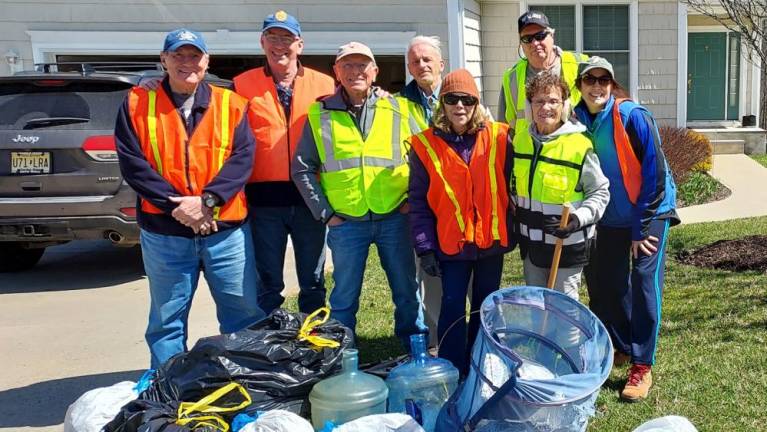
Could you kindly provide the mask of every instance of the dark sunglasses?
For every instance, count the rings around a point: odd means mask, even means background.
[[[606,86],[612,83],[612,79],[609,75],[605,75],[597,77],[590,74],[585,74],[581,78],[584,83],[591,86],[598,82],[602,86]]]
[[[478,101],[474,96],[466,95],[446,94],[443,98],[443,102],[447,105],[456,105],[459,101],[465,106],[470,106],[477,105]]]
[[[521,43],[525,44],[529,44],[530,43],[534,40],[539,41],[539,42],[544,40],[550,33],[546,30],[530,35],[521,36],[520,39]]]

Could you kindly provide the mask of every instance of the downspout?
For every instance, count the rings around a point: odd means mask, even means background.
[[[464,4],[463,0],[446,0],[447,8],[448,37],[449,51],[449,70],[454,70],[465,67],[464,40]]]

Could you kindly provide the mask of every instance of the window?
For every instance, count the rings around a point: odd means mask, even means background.
[[[629,6],[625,4],[621,5],[567,5],[555,6],[530,4],[529,9],[540,11],[547,15],[552,26],[556,31],[556,44],[563,49],[582,52],[591,56],[596,55],[606,58],[613,65],[616,80],[625,86],[629,85],[630,72],[629,45],[630,36],[629,29]],[[577,11],[578,7],[581,12],[580,23]],[[577,35],[580,35],[580,47]]]

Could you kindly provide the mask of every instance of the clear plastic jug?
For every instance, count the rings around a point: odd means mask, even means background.
[[[417,334],[410,337],[412,360],[393,369],[386,381],[389,388],[388,411],[409,414],[419,422],[427,432],[434,432],[436,419],[442,406],[456,389],[459,378],[459,372],[449,361],[429,356],[426,351],[426,340],[424,334]]]
[[[354,349],[344,349],[342,361],[342,373],[321,381],[314,385],[309,395],[313,427],[317,430],[321,430],[327,421],[332,421],[336,426],[367,415],[386,413],[386,402],[389,391],[385,383],[381,378],[362,372],[358,370],[358,351]]]

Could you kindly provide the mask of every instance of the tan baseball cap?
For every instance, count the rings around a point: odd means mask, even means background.
[[[371,50],[369,47],[359,42],[352,41],[347,44],[340,46],[337,52],[336,59],[336,63],[342,58],[351,55],[355,54],[359,54],[367,57],[375,63],[375,59]]]

